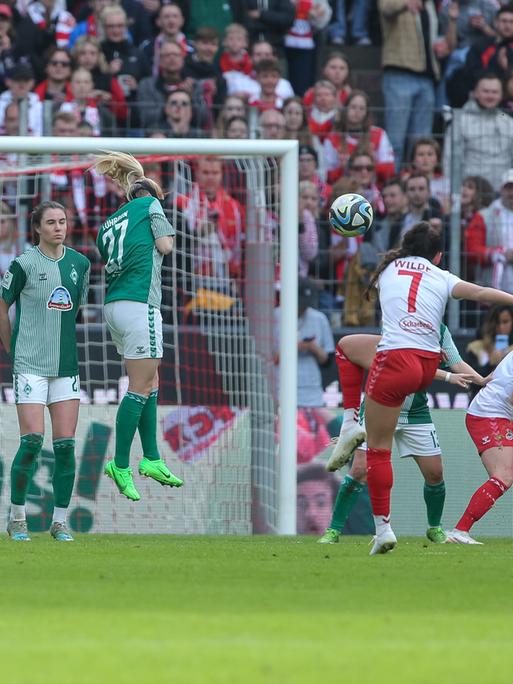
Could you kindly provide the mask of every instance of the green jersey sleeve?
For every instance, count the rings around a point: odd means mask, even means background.
[[[27,277],[25,272],[17,260],[14,260],[4,275],[2,282],[2,298],[9,306],[16,300],[26,283]]]
[[[175,235],[175,231],[172,225],[168,222],[161,205],[159,201],[156,198],[150,205],[149,210],[151,229],[153,236],[155,240],[162,237]]]
[[[447,356],[447,360],[445,364],[450,367],[462,361],[461,356],[454,342],[451,334],[449,330],[446,326],[442,324],[441,331],[441,347]]]

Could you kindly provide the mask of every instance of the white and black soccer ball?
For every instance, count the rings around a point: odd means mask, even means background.
[[[329,213],[329,221],[333,229],[339,234],[348,237],[358,236],[366,233],[372,225],[373,217],[373,210],[371,205],[363,196],[354,193],[350,193],[339,196],[332,204]]]

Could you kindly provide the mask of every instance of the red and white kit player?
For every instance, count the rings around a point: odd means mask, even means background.
[[[431,382],[440,362],[440,327],[449,297],[493,303],[513,303],[513,295],[467,282],[438,267],[442,256],[443,239],[440,231],[425,222],[421,222],[406,233],[398,249],[388,251],[372,276],[369,287],[377,286],[383,318],[381,339],[367,379],[366,387],[365,424],[367,443],[367,481],[376,527],[376,537],[370,555],[387,552],[395,547],[397,541],[390,524],[390,497],[393,481],[391,454],[393,436],[402,404],[407,395],[426,389]],[[362,371],[346,359],[339,359],[339,367],[343,369],[344,421],[334,455],[338,455],[338,462],[334,464],[332,455],[327,468],[340,467],[365,436],[365,430],[355,427],[355,410],[359,408],[360,390],[355,391],[355,385],[362,380]]]
[[[463,544],[481,544],[470,536],[469,532],[472,526],[490,510],[498,499],[513,485],[513,352],[509,352],[493,372],[488,383],[475,397],[468,408],[466,419],[466,427],[477,449],[489,477],[473,494],[465,511],[453,530],[448,535],[448,541]]]

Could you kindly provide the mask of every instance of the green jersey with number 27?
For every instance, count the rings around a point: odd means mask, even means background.
[[[163,255],[155,247],[155,240],[161,237],[174,235],[175,231],[167,220],[159,201],[152,197],[143,197],[132,200],[123,206],[101,225],[97,239],[97,245],[105,265],[107,288],[105,303],[121,300],[127,300],[141,302],[160,308],[161,300],[161,271]]]

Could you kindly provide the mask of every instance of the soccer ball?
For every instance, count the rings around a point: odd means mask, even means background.
[[[329,221],[333,229],[339,234],[348,237],[363,235],[371,227],[373,219],[373,210],[371,205],[362,195],[351,193],[339,196],[331,205],[329,213]]]

